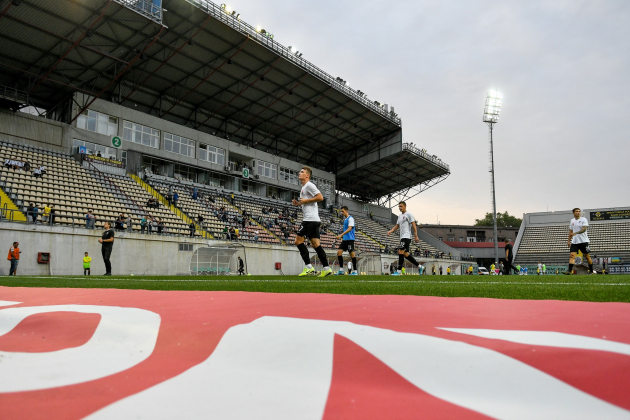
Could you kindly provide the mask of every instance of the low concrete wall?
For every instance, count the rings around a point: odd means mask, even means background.
[[[103,231],[68,227],[18,224],[14,223],[1,223],[0,228],[0,245],[7,253],[13,241],[19,241],[21,252],[18,275],[49,275],[51,271],[53,275],[83,275],[82,259],[86,250],[92,258],[92,275],[101,275],[106,271],[101,254],[101,246],[98,242]],[[193,243],[193,249],[207,245],[206,240],[197,240],[184,237],[153,236],[149,237],[135,233],[117,232],[111,257],[113,275],[184,275],[189,274],[190,261],[193,251],[179,251],[179,242]],[[51,256],[51,264],[37,264],[38,252],[49,252]],[[10,264],[7,260],[4,264],[0,264],[0,275],[8,275]]]
[[[187,237],[151,236],[117,231],[111,258],[113,275],[190,275],[191,262],[195,250],[206,247],[231,247],[236,249],[231,261],[231,271],[237,272],[237,256],[244,259],[248,273],[254,275],[296,275],[302,272],[304,265],[297,247],[262,244],[241,243],[228,241],[193,239]],[[92,275],[103,275],[105,269],[101,254],[101,245],[97,242],[103,231],[59,226],[33,225],[5,222],[0,224],[0,249],[8,251],[14,241],[18,241],[22,252],[18,269],[18,275],[83,275],[82,259],[86,250],[92,258]],[[390,263],[397,262],[397,256],[380,254],[358,253],[359,270],[366,271],[361,259],[370,259],[370,270],[387,273]],[[446,267],[450,265],[454,274],[460,274],[462,265],[467,267],[469,263],[431,258],[418,257],[416,259],[430,271],[435,264],[436,270],[442,265],[446,273]],[[47,252],[51,254],[51,264],[37,264],[38,252]],[[0,265],[0,275],[7,275],[11,264],[7,261]],[[330,264],[336,262],[336,250],[326,250]],[[192,250],[179,251],[179,243],[193,244]],[[275,270],[275,262],[281,263],[281,270]],[[344,262],[349,262],[349,256],[344,252]],[[311,258],[315,257],[315,251],[309,248]]]

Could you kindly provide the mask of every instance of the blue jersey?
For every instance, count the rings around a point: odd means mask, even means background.
[[[353,228],[347,233],[343,235],[343,240],[355,240],[355,227],[354,229],[355,224],[354,219],[353,217],[349,215],[344,221],[343,229],[344,233],[349,227]]]

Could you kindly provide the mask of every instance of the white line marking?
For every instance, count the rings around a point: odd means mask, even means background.
[[[365,283],[379,283],[386,284],[395,283],[418,284],[464,284],[487,285],[545,285],[549,286],[560,285],[584,285],[607,286],[630,286],[630,283],[600,283],[560,282],[485,282],[459,281],[434,281],[412,280],[360,280],[356,281],[332,280],[316,280],[316,277],[308,280],[256,279],[239,279],[236,276],[229,279],[159,279],[110,278],[100,277],[96,278],[76,277],[67,277],[33,276],[27,278],[40,279],[54,279],[77,280],[100,281],[119,281],[142,282],[240,282],[255,283],[259,282],[266,283],[348,283],[354,283],[358,284]]]

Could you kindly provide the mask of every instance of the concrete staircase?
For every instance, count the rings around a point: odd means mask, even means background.
[[[182,220],[188,224],[194,222],[198,233],[203,237],[209,239],[213,239],[213,237],[210,233],[206,231],[201,229],[199,225],[192,220],[189,216],[178,208],[168,202],[168,200],[152,187],[137,176],[133,174],[128,175],[135,181],[143,188],[154,197],[163,205],[170,210],[175,214]]]

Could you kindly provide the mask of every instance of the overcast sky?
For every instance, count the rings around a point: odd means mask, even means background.
[[[371,99],[393,105],[402,119],[404,141],[429,150],[451,166],[451,177],[408,202],[410,210],[420,222],[450,224],[471,224],[491,209],[488,127],[481,121],[486,91],[494,86],[504,93],[504,106],[494,132],[498,211],[507,211],[520,217],[523,213],[574,208],[630,206],[630,0],[609,1],[554,0],[504,1],[344,1],[236,0],[228,4],[249,23],[270,30],[281,44],[296,46],[308,60],[334,76],[348,80],[352,87],[366,92]]]

